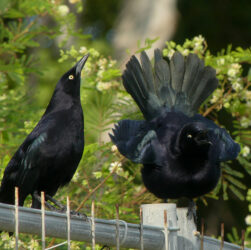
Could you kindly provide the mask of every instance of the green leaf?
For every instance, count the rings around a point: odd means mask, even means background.
[[[228,196],[227,191],[228,183],[225,181],[224,180],[222,185],[223,187],[223,198],[224,200],[228,200]]]
[[[245,200],[245,196],[234,186],[230,184],[229,186],[228,186],[231,191],[241,200],[244,201]]]
[[[108,81],[116,77],[120,77],[121,75],[121,71],[118,69],[110,69],[106,70],[103,74],[102,79],[104,81]]]
[[[225,164],[224,167],[224,171],[229,174],[237,177],[242,178],[244,177],[244,174],[239,171],[234,170],[230,167]]]
[[[248,81],[251,82],[251,67],[250,67],[247,75]]]
[[[25,17],[25,14],[24,13],[19,11],[20,10],[14,9],[9,9],[3,16],[6,18],[13,18],[13,19],[17,18],[21,18]]]
[[[225,175],[225,178],[231,182],[233,184],[241,189],[245,190],[246,188],[246,186],[242,183],[236,179],[229,175]]]

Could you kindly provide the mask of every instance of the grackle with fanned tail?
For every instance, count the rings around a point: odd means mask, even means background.
[[[198,114],[198,109],[201,105],[217,87],[218,83],[215,70],[211,67],[205,67],[203,61],[195,54],[189,54],[186,58],[176,51],[168,63],[162,56],[160,50],[155,50],[154,57],[154,70],[145,52],[140,53],[141,65],[135,56],[131,57],[122,76],[125,89],[131,95],[143,114],[145,120],[122,120],[117,123],[110,137],[122,155],[134,162],[143,164],[142,173],[143,182],[149,191],[159,198],[168,199],[175,199],[183,197],[191,199],[209,193],[216,185],[221,174],[220,162],[236,159],[240,149],[239,145],[235,143],[225,129],[221,128],[212,121]]]

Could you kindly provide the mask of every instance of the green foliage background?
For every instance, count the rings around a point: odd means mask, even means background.
[[[95,200],[97,217],[111,219],[115,218],[115,205],[120,204],[120,218],[128,222],[139,223],[139,206],[143,203],[153,203],[161,202],[148,192],[142,184],[140,173],[140,166],[132,163],[120,155],[116,149],[108,140],[107,132],[112,128],[114,123],[123,118],[142,119],[141,114],[129,95],[123,89],[120,77],[122,72],[117,63],[109,54],[111,47],[105,43],[98,42],[82,32],[76,23],[79,17],[88,17],[88,11],[84,16],[82,2],[77,0],[70,0],[67,6],[62,0],[1,0],[0,5],[0,155],[0,177],[13,154],[41,117],[59,77],[64,72],[81,57],[89,51],[90,56],[82,73],[81,97],[85,118],[85,136],[86,142],[85,151],[77,171],[70,185],[59,190],[55,197],[65,203],[66,195],[70,196],[72,207],[84,213],[89,214],[91,201]],[[205,65],[210,65],[216,69],[220,84],[218,88],[208,100],[201,107],[200,112],[228,130],[236,141],[241,145],[242,150],[236,161],[222,164],[222,176],[216,188],[211,193],[200,198],[198,202],[204,206],[212,199],[219,199],[228,200],[229,196],[238,199],[238,204],[245,207],[248,213],[248,204],[243,202],[246,196],[248,182],[251,172],[250,154],[251,140],[250,122],[251,114],[251,48],[228,47],[213,54],[208,47],[205,39],[199,35],[190,40],[186,39],[183,43],[167,42],[163,54],[169,59],[176,50],[187,56],[190,52],[196,53],[205,60]],[[40,241],[39,237],[33,240],[28,236],[23,236],[22,243],[24,248],[36,249]],[[12,242],[5,234],[0,243],[1,248],[12,249]],[[236,231],[229,235],[230,240],[237,242]],[[247,244],[250,244],[250,226],[246,232]],[[74,243],[74,249],[81,247],[88,247],[83,243]],[[154,40],[147,40],[143,47],[150,47]],[[26,206],[30,205],[31,200],[27,199]],[[238,220],[245,221],[243,217]],[[137,53],[141,51],[139,46]],[[47,243],[52,242],[49,238]]]

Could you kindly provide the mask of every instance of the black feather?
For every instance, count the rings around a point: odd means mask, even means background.
[[[59,187],[69,183],[76,170],[83,153],[84,145],[84,132],[83,113],[80,100],[80,77],[81,71],[89,55],[86,55],[71,69],[63,75],[56,86],[55,90],[48,106],[44,114],[34,129],[27,137],[18,149],[6,167],[2,181],[0,191],[0,202],[14,204],[14,189],[16,185],[19,189],[19,205],[22,206],[26,198],[30,193],[33,197],[34,192],[40,193],[42,191],[51,196],[55,195]],[[41,204],[33,199],[32,204],[33,208],[38,208]],[[74,77],[69,77],[71,75]]]
[[[211,121],[196,113],[199,107],[217,87],[218,82],[214,68],[205,67],[203,61],[194,54],[190,54],[186,59],[178,52],[174,53],[169,64],[163,59],[160,51],[156,49],[154,70],[152,70],[151,63],[144,51],[141,55],[141,67],[136,57],[132,57],[126,66],[126,70],[123,74],[123,83],[126,89],[138,105],[147,121],[122,120],[116,125],[111,136],[112,142],[116,144],[120,153],[135,162],[143,164],[142,173],[143,181],[148,190],[160,198],[178,198],[183,197],[193,198],[204,194],[212,190],[216,185],[220,176],[220,162],[236,158],[240,150],[239,145],[233,141],[230,135]]]

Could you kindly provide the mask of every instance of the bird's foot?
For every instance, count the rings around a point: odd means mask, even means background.
[[[32,198],[38,202],[39,204],[38,206],[36,203],[36,205],[32,207],[39,208],[41,205],[41,196],[37,193],[39,192],[35,191],[34,192],[32,196]],[[56,211],[58,209],[45,200],[44,203],[47,208],[52,211]],[[35,205],[35,202],[34,203]]]
[[[58,207],[60,209],[58,209],[55,207],[53,207],[60,211],[63,210],[61,211],[66,211],[66,206],[61,203],[57,200],[53,198],[49,195],[46,194],[45,196],[46,200],[47,200],[51,201],[54,205]]]
[[[62,213],[66,213],[67,209],[67,207],[57,200],[53,198],[49,195],[46,194],[45,197],[46,201],[45,202],[45,206],[51,211]],[[77,212],[73,210],[70,210],[70,214],[71,218],[79,218],[85,220],[87,220],[87,215]],[[36,190],[33,194],[33,198],[34,198],[41,203],[41,198]],[[48,202],[48,201],[52,202],[55,206],[54,206]]]
[[[79,218],[84,220],[87,221],[88,219],[87,215],[73,210],[71,210],[70,213],[71,217],[74,218]]]
[[[55,210],[57,210],[57,211],[62,213],[66,213],[67,209],[67,207],[55,199],[48,195],[45,196],[47,200],[49,200],[53,203],[58,207],[60,208]],[[84,220],[87,220],[87,215],[83,214],[73,210],[70,210],[70,216],[73,218],[80,218]],[[53,207],[54,209],[56,208],[54,207]]]
[[[193,200],[189,201],[189,202],[187,214],[187,218],[190,220],[194,219],[194,223],[196,224],[197,222],[196,207],[196,205],[194,201]]]

